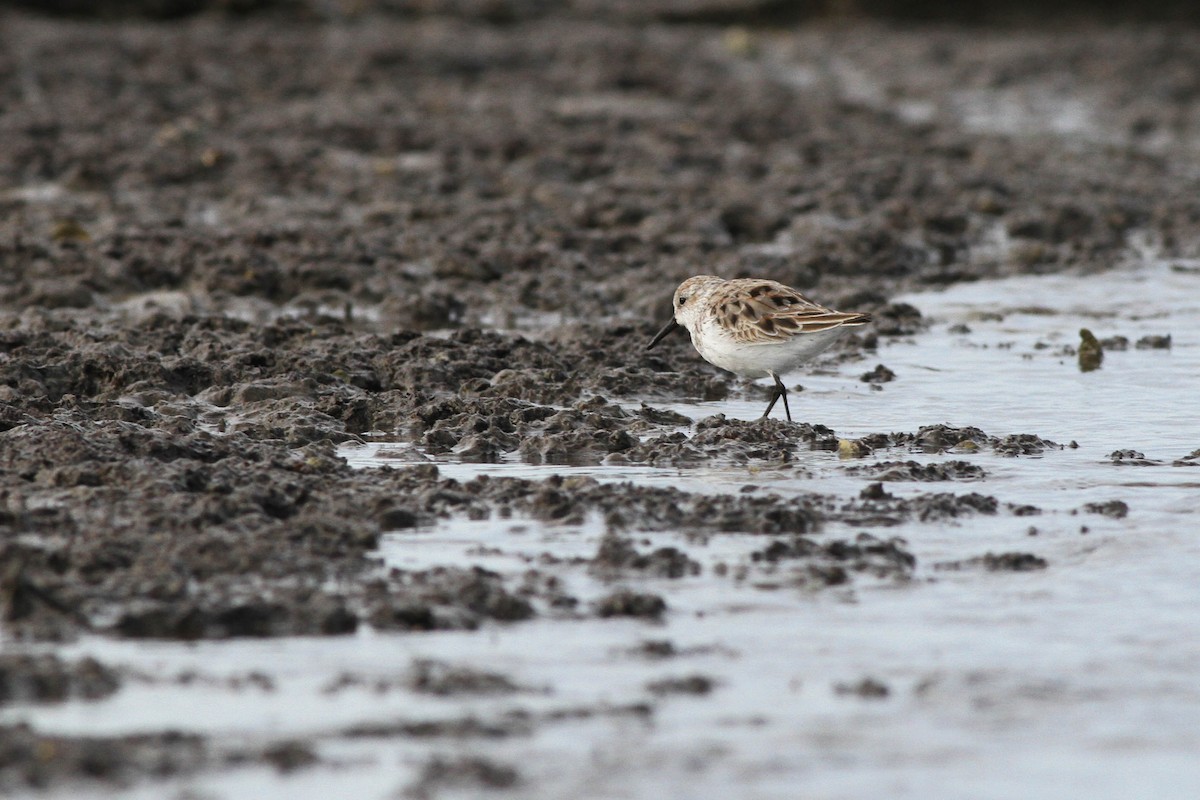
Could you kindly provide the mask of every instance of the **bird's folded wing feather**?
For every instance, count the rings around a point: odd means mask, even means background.
[[[764,281],[747,286],[732,286],[727,288],[725,297],[715,304],[714,313],[735,341],[745,344],[776,343],[804,333],[814,333],[845,325],[864,325],[870,318],[866,314],[835,311],[814,303],[789,287],[774,282]]]

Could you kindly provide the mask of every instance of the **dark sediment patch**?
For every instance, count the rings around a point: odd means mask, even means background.
[[[407,720],[361,723],[342,729],[340,735],[349,739],[363,739],[407,737],[422,739],[445,738],[455,740],[483,739],[487,740],[529,735],[532,731],[531,714],[522,711],[508,714],[496,720],[483,720],[473,716],[447,719],[425,720]]]
[[[0,656],[0,706],[12,703],[31,702],[59,702],[74,698],[94,700],[106,697],[116,692],[122,683],[120,675],[92,658],[84,658],[74,662],[66,662],[54,654],[37,655],[5,654]]]
[[[354,673],[342,673],[323,687],[322,694],[332,695],[355,689],[366,690],[378,695],[394,691],[406,691],[442,697],[449,697],[457,695],[504,695],[527,691],[504,675],[438,660],[437,659],[414,659],[407,673],[397,675],[365,676]]]
[[[649,552],[639,552],[632,539],[611,533],[601,539],[596,555],[589,564],[589,570],[593,575],[612,580],[629,573],[668,578],[678,578],[690,575],[698,575],[701,570],[700,564],[692,559],[687,554],[675,547],[661,547]]]
[[[504,675],[429,659],[419,659],[413,663],[413,673],[410,685],[413,691],[440,696],[448,696],[460,694],[483,695],[509,694],[521,691],[521,687]]]
[[[205,738],[197,735],[172,732],[116,737],[70,737],[40,734],[27,724],[0,726],[0,750],[4,755],[0,765],[0,788],[16,791],[94,783],[117,789],[139,779],[162,778],[191,774],[214,764],[214,756]]]
[[[297,447],[285,437],[261,439],[247,430],[219,432],[201,418],[144,408],[113,420],[103,404],[74,400],[38,421],[22,422],[0,433],[0,457],[8,499],[0,524],[44,543],[42,547],[8,541],[0,591],[6,621],[20,634],[45,639],[81,630],[108,631],[122,636],[183,639],[350,633],[364,620],[388,629],[476,628],[483,620],[521,621],[546,608],[565,608],[563,596],[546,587],[510,585],[502,576],[462,566],[416,573],[381,571],[374,555],[381,533],[456,515],[477,519],[520,513],[545,522],[576,524],[597,513],[612,530],[810,534],[832,519],[865,526],[997,512],[996,500],[979,495],[926,494],[899,500],[878,492],[841,505],[820,495],[712,495],[580,478],[455,480],[443,478],[434,464],[358,473],[334,457],[329,438]],[[409,394],[415,429],[481,437],[507,449],[539,429],[542,436],[573,436],[572,427],[633,438],[655,424],[604,399],[592,398],[564,411],[522,400],[449,397],[430,401]],[[834,448],[837,435],[825,428],[767,420],[743,422],[717,416],[698,422],[694,435],[671,434],[702,457],[783,463],[800,448]],[[903,461],[847,468],[889,480],[893,466],[911,480],[978,478],[982,470],[961,460],[923,467]],[[935,445],[992,439],[976,429],[931,428],[914,435],[890,434],[889,440]],[[691,571],[685,554],[648,555],[652,573],[669,561]],[[460,410],[472,406],[488,413],[477,417]],[[640,569],[641,553],[622,568]]]
[[[477,567],[469,568],[450,566],[415,572],[392,570],[388,580],[382,579],[367,583],[365,600],[367,617],[376,628],[400,630],[475,629],[486,619],[510,623],[534,617],[535,611],[529,600],[508,589],[501,575]]]
[[[859,534],[854,541],[837,540],[821,543],[806,537],[794,537],[787,540],[777,539],[766,547],[751,554],[751,561],[761,564],[772,565],[782,562],[802,562],[797,566],[804,572],[804,584],[834,586],[847,583],[852,573],[868,574],[878,578],[906,580],[911,576],[916,566],[916,558],[904,548],[905,543],[900,539],[882,540],[867,534]]]
[[[299,740],[284,740],[270,745],[262,750],[259,760],[275,768],[279,773],[287,774],[316,765],[320,762],[320,758],[311,743]]]
[[[887,684],[875,678],[865,677],[857,681],[848,683],[838,683],[833,686],[834,693],[840,696],[852,696],[864,699],[878,700],[885,699],[891,695],[891,689]]]
[[[988,552],[981,556],[956,561],[938,562],[933,565],[935,570],[952,571],[980,569],[992,572],[1008,571],[1021,572],[1044,569],[1049,565],[1046,560],[1034,554],[1017,552],[994,553]]]
[[[520,772],[515,766],[479,756],[467,756],[445,757],[435,756],[423,766],[417,779],[412,785],[406,788],[403,796],[418,798],[431,797],[448,790],[469,790],[480,791],[512,789],[520,783]]]
[[[42,196],[12,195],[3,238],[19,277],[0,296],[4,305],[93,308],[135,293],[163,293],[148,306],[227,309],[247,298],[320,316],[383,306],[388,298],[411,299],[390,323],[444,327],[562,310],[572,318],[602,317],[621,304],[645,318],[663,314],[668,289],[703,262],[721,271],[767,272],[841,302],[858,294],[880,307],[897,288],[1120,261],[1132,233],[1150,226],[1165,232],[1165,246],[1180,249],[1198,225],[1194,181],[1143,149],[1147,133],[1187,141],[1188,81],[1193,48],[1130,31],[1061,31],[1056,41],[1012,33],[958,48],[954,32],[900,32],[874,27],[790,31],[770,56],[711,46],[721,32],[702,25],[661,28],[646,35],[619,18],[583,21],[565,7],[500,29],[486,15],[409,19],[369,14],[336,24],[365,34],[331,42],[316,25],[270,18],[158,27],[134,20],[89,28],[10,13],[15,35],[42,41],[36,55],[41,90],[67,99],[53,107],[19,95],[8,107],[13,123],[2,163],[11,185],[55,179],[65,191]],[[949,100],[964,84],[994,91],[1039,85],[1024,63],[1048,50],[1073,64],[1071,87],[1095,94],[1112,137],[1063,152],[1052,138],[981,132],[963,125]],[[885,97],[925,97],[935,111],[924,123],[904,123],[887,101],[848,96],[832,67],[847,49]],[[261,64],[271,75],[199,76],[187,86],[190,107],[212,109],[210,116],[179,115],[169,101],[183,61]],[[825,77],[801,92],[778,78],[780,69],[809,62]],[[1016,241],[1006,253],[981,247],[998,228]],[[306,96],[327,115],[307,117],[288,104]],[[476,81],[497,101],[479,106],[463,81]],[[753,247],[781,236],[794,243],[786,254]],[[106,88],[132,73],[119,103]],[[126,202],[103,190],[118,183],[137,199]],[[270,193],[287,200],[274,204],[247,201]],[[880,330],[902,332],[884,312]],[[746,145],[731,158],[728,142]]]
[[[645,659],[652,661],[666,660],[691,656],[704,656],[716,654],[732,657],[736,657],[737,653],[729,648],[721,645],[699,645],[687,647],[678,647],[670,639],[649,639],[643,641],[637,646],[619,651],[623,654]]]
[[[450,478],[430,482],[430,470],[435,478],[437,469],[431,465],[395,471],[387,476],[394,489],[403,489],[410,498],[417,500],[417,509],[440,516],[478,512],[485,518],[495,506],[501,514],[523,513],[545,522],[582,523],[588,513],[598,513],[613,529],[635,528],[648,531],[779,533],[803,533],[816,529],[822,523],[824,499],[818,495],[782,497],[778,495],[710,495],[685,492],[674,488],[604,483],[588,477],[553,477],[539,481],[481,477],[463,483]]]
[[[864,489],[856,500],[845,502],[838,510],[837,519],[850,525],[884,527],[915,519],[928,522],[951,518],[967,517],[977,514],[993,515],[999,512],[1000,504],[994,497],[977,493],[956,494],[945,492],[926,493],[907,498],[898,498],[886,491],[881,483],[873,483]],[[1009,506],[1013,514],[1018,516],[1029,514],[1027,506]]]
[[[1197,449],[1180,459],[1178,459],[1172,462],[1172,466],[1200,466],[1200,449]]]
[[[886,482],[899,482],[912,481],[927,482],[982,479],[986,474],[982,467],[960,460],[922,464],[912,461],[899,462],[893,461],[881,462],[873,464],[847,467],[847,472],[854,474],[862,474]]]
[[[713,678],[697,674],[683,677],[667,678],[650,682],[646,686],[647,691],[656,696],[682,695],[703,696],[710,694],[717,685]]]
[[[998,510],[998,502],[994,497],[975,493],[959,495],[948,493],[935,493],[914,498],[911,504],[911,509],[918,520],[927,521],[948,518],[957,518],[965,515],[978,514],[995,514]]]
[[[862,437],[862,442],[874,450],[887,447],[902,448],[929,453],[942,453],[946,452],[965,453],[975,452],[987,447],[997,454],[1009,456],[1042,454],[1045,450],[1061,450],[1063,446],[1032,434],[1011,434],[1001,437],[990,435],[975,427],[956,427],[943,424],[922,426],[916,433],[878,433]]]
[[[751,463],[781,466],[793,464],[800,449],[836,450],[838,442],[833,431],[823,426],[804,423],[793,424],[773,419],[746,421],[726,418],[724,414],[718,414],[695,422],[695,433],[691,435],[677,431],[646,439],[613,458],[606,459],[606,463],[633,463],[660,466],[683,466],[718,463]]]
[[[1164,462],[1158,459],[1152,458],[1147,458],[1144,453],[1131,449],[1121,449],[1112,452],[1109,456],[1109,462],[1116,466],[1137,466],[1141,467],[1150,466],[1161,466]]]

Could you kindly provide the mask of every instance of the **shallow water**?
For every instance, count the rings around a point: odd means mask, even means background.
[[[66,657],[87,654],[162,679],[131,681],[109,700],[4,709],[0,721],[27,720],[44,732],[111,734],[181,728],[239,743],[311,737],[326,763],[285,776],[263,767],[215,772],[119,792],[119,797],[156,798],[191,791],[206,797],[387,797],[409,784],[430,756],[482,755],[517,767],[522,783],[496,797],[711,798],[858,797],[1192,798],[1200,795],[1200,608],[1200,541],[1193,515],[1200,505],[1200,468],[1172,464],[1200,447],[1200,273],[1180,262],[1088,277],[1052,276],[960,285],[945,292],[907,296],[933,323],[929,332],[882,347],[877,355],[898,377],[876,392],[856,378],[876,361],[792,377],[806,387],[791,402],[796,419],[829,425],[844,439],[942,422],[979,427],[991,435],[1032,433],[1072,447],[1012,459],[987,452],[941,456],[883,451],[876,460],[964,458],[988,472],[978,483],[887,484],[892,495],[980,491],[1005,503],[1037,505],[1043,514],[980,516],[871,531],[905,538],[919,563],[913,581],[900,584],[857,577],[848,587],[813,591],[793,586],[786,569],[741,580],[715,575],[713,565],[743,566],[764,537],[722,534],[700,541],[673,534],[644,534],[651,547],[678,545],[705,566],[699,577],[623,580],[622,584],[663,595],[670,608],[663,622],[542,619],[479,631],[181,644],[86,640],[58,652]],[[541,555],[591,557],[604,528],[597,519],[579,527],[496,519],[452,521],[387,537],[381,555],[404,569],[468,562],[520,575]],[[437,462],[447,476],[580,474],[708,492],[810,492],[855,496],[871,479],[846,473],[836,453],[802,450],[793,469],[558,466]],[[391,679],[406,672],[414,658],[432,658],[505,674],[528,690],[512,695],[430,697],[397,688],[381,693],[360,685],[330,692],[331,677],[344,672]],[[524,736],[494,739],[348,738],[339,732],[358,723],[501,716],[514,709],[557,714]],[[935,564],[990,552],[1033,552],[1050,562],[1046,570],[1021,573],[935,570]],[[1130,350],[1107,353],[1101,370],[1082,374],[1064,346],[1077,344],[1079,327],[1130,338]],[[716,681],[711,695],[653,698],[646,683],[699,674]],[[758,401],[667,405],[696,419],[718,412],[749,420],[762,412]],[[585,602],[613,588],[579,569],[562,568],[566,589]],[[888,696],[871,699],[834,690],[868,676],[887,685]],[[342,451],[357,466],[398,465],[372,445]],[[670,640],[680,654],[658,661],[629,652],[646,640]],[[1080,511],[1086,502],[1126,501],[1130,515],[1117,519]],[[273,677],[274,688],[230,688],[227,681],[258,670]],[[1110,452],[1135,449],[1157,464],[1114,465]],[[1170,350],[1135,350],[1137,338],[1170,333]],[[822,537],[852,537],[858,530],[831,524]],[[183,686],[170,679],[190,669],[206,677]],[[631,707],[649,700],[656,709],[649,717]],[[436,796],[472,796],[471,787]]]

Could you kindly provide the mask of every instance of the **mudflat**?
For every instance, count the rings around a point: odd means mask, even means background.
[[[844,338],[826,362],[889,394],[888,345],[925,336],[929,320],[902,295],[972,282],[1069,271],[1101,279],[1142,252],[1184,264],[1200,255],[1200,32],[1166,24],[979,27],[759,16],[751,3],[570,4],[314,4],[243,15],[217,10],[180,18],[46,16],[0,8],[0,706],[101,699],[156,679],[124,666],[56,654],[83,639],[184,641],[480,631],[549,619],[586,624],[621,616],[660,625],[672,612],[671,581],[702,573],[733,583],[795,564],[787,586],[819,593],[857,583],[912,583],[922,566],[889,528],[987,516],[1036,516],[1037,501],[995,497],[979,452],[1021,458],[1071,448],[1034,429],[993,430],[977,419],[945,423],[935,407],[908,427],[844,437],[792,401],[797,424],[680,412],[687,402],[765,402],[768,392],[703,363],[682,335],[646,353],[678,282],[693,274],[771,277],[834,307],[872,312],[874,325]],[[0,728],[0,787],[116,786],[265,764],[285,774],[321,762],[319,748],[303,738],[234,745],[198,731],[71,737],[12,720]],[[600,525],[599,544],[585,556],[542,559],[521,575],[492,569],[486,555],[411,569],[381,559],[384,537],[458,521],[517,519],[557,526]],[[861,491],[756,492],[564,475],[452,478],[445,464],[736,470],[800,470],[817,450]],[[484,756],[433,754],[405,791],[423,797],[466,786],[537,793],[537,769]],[[563,718],[554,711],[338,731],[334,738],[517,739]],[[416,661],[390,690],[521,697],[544,691],[483,668]],[[643,720],[677,696],[703,697],[720,686],[700,674],[650,684],[645,698],[571,712]],[[758,535],[762,543],[728,571],[654,534],[684,532],[699,550],[721,535]],[[1018,547],[937,568],[977,576],[1045,569],[1045,560]],[[343,456],[356,443],[386,443],[389,468],[358,469]],[[583,572],[612,588],[594,599],[573,595],[566,578]],[[887,686],[856,678],[837,692],[852,697],[887,696]],[[637,660],[678,655],[669,639],[650,636]],[[1122,520],[1130,508],[1114,497],[1083,513]],[[1137,463],[1127,441],[1111,441],[1114,462]],[[330,675],[331,692],[352,691],[362,677]],[[922,490],[893,494],[883,487],[910,482]]]

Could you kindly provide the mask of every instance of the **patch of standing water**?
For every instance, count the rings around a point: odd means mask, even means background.
[[[677,579],[627,578],[618,584],[663,595],[670,609],[662,622],[546,618],[473,632],[205,643],[197,646],[85,640],[62,654],[89,654],[151,674],[272,675],[274,692],[131,682],[108,701],[4,709],[0,721],[27,720],[47,733],[119,733],[184,728],[239,742],[309,737],[325,763],[284,777],[262,768],[210,773],[119,793],[123,797],[158,797],[184,791],[219,797],[388,797],[411,781],[431,755],[478,755],[516,767],[521,783],[492,797],[889,798],[1194,798],[1200,792],[1200,585],[1197,581],[1200,469],[1172,464],[1200,447],[1200,274],[1164,266],[1088,277],[1054,276],[972,284],[906,298],[933,321],[930,332],[882,347],[876,357],[898,375],[879,392],[856,380],[874,361],[831,374],[802,375],[791,406],[796,419],[826,424],[846,439],[940,422],[976,426],[993,435],[1031,433],[1077,447],[1010,459],[986,452],[948,456],[881,451],[871,459],[963,458],[984,467],[988,477],[966,484],[887,484],[891,494],[977,491],[1044,510],[1031,518],[1006,514],[907,524],[873,533],[904,536],[919,565],[911,583],[874,582],[857,577],[849,586],[812,592],[789,583],[787,570],[731,578],[768,537],[724,534],[697,541],[676,533],[633,533],[640,550],[676,546],[704,565],[701,574]],[[535,566],[548,571],[584,602],[613,588],[584,569],[558,565],[593,555],[604,526],[595,518],[578,527],[496,519],[451,521],[388,536],[380,555],[400,569],[473,562],[514,577]],[[464,479],[483,473],[534,478],[572,474],[725,493],[753,483],[762,491],[856,495],[871,479],[847,473],[834,452],[804,451],[797,470],[728,466],[685,469],[436,462],[443,474]],[[419,657],[502,673],[533,691],[497,697],[432,697],[408,691],[326,690],[331,674],[394,678]],[[547,721],[523,735],[478,740],[356,739],[341,735],[348,725],[419,719],[494,718],[516,709]],[[990,552],[1032,552],[1049,561],[1048,569],[1014,573],[932,569],[936,564]],[[1084,325],[1101,337],[1125,335],[1131,348],[1107,354],[1101,370],[1082,374],[1068,351]],[[710,695],[658,697],[649,687],[656,681],[694,675],[712,680]],[[758,402],[669,405],[696,419],[716,412],[751,420],[762,412]],[[630,654],[646,641],[670,641],[677,655],[657,660]],[[1128,516],[1117,518],[1081,512],[1086,502],[1127,502]],[[886,688],[884,697],[838,692],[868,676]],[[372,457],[373,447],[343,450],[358,467],[397,463]],[[1128,448],[1145,453],[1144,466],[1115,465],[1108,454]],[[1172,334],[1170,350],[1136,350],[1140,336]],[[650,703],[653,715],[607,713]],[[850,536],[856,530],[830,528],[821,538]]]

